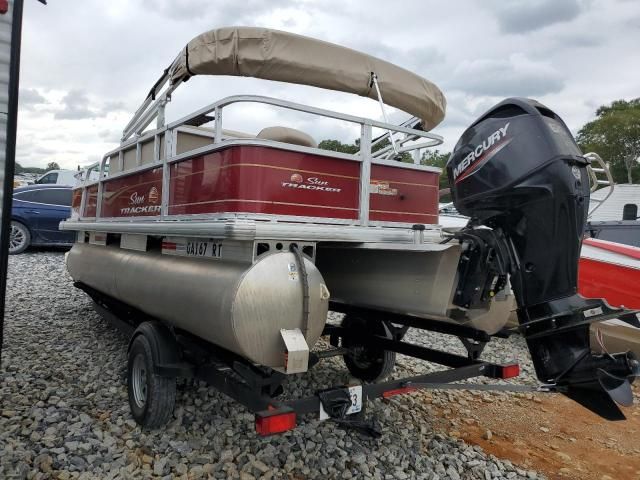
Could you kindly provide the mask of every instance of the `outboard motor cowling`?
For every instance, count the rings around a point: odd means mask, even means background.
[[[520,330],[527,340],[538,378],[608,419],[625,418],[615,403],[628,404],[633,400],[629,382],[640,372],[638,361],[630,354],[592,355],[589,343],[589,323],[619,317],[635,325],[640,325],[633,312],[612,308],[602,299],[586,299],[577,294],[577,273],[582,239],[588,210],[590,189],[587,167],[589,162],[582,154],[566,125],[554,112],[532,99],[506,99],[491,109],[466,130],[457,144],[446,166],[454,203],[459,212],[472,218],[469,225],[456,236],[470,245],[459,264],[459,282],[453,302],[464,308],[489,299],[506,283],[505,278],[509,277],[517,301]],[[487,271],[485,281],[477,281]]]

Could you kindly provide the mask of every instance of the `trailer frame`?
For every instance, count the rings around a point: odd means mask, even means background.
[[[141,325],[151,323],[171,334],[180,350],[173,357],[182,360],[170,363],[154,363],[153,374],[163,378],[183,378],[204,381],[254,413],[257,434],[264,435],[281,433],[296,427],[299,416],[319,413],[322,406],[331,419],[344,426],[356,428],[373,437],[380,433],[373,423],[363,421],[367,401],[379,398],[386,398],[419,390],[441,388],[451,383],[478,377],[501,379],[516,377],[519,373],[519,365],[515,363],[500,364],[479,360],[480,353],[491,337],[472,328],[455,325],[443,325],[439,322],[413,323],[410,316],[398,314],[390,315],[389,321],[401,325],[389,336],[359,333],[357,342],[370,348],[384,349],[441,365],[450,368],[435,372],[371,383],[361,383],[335,386],[302,398],[282,400],[276,398],[285,391],[282,385],[288,375],[266,367],[257,366],[234,353],[212,344],[181,330],[169,327],[137,310],[82,283],[74,284],[90,295],[94,301],[97,312],[129,337],[129,347],[137,335],[149,335],[141,330]],[[466,356],[451,353],[407,342],[402,339],[409,327],[405,321],[412,327],[458,337],[467,350]],[[322,334],[329,337],[330,348],[311,353],[310,369],[323,358],[345,355],[349,352],[341,343],[354,332],[342,326],[327,324]],[[347,402],[351,402],[349,386],[362,388],[362,412],[358,415],[346,415]],[[388,316],[388,312],[331,304],[338,310],[365,315]],[[505,385],[494,385],[498,390]]]

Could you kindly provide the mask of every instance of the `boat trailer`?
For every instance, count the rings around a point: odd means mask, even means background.
[[[374,418],[365,419],[366,403],[377,398],[387,399],[394,396],[426,389],[451,389],[542,392],[556,391],[552,386],[452,383],[479,377],[494,379],[507,379],[517,377],[521,371],[518,363],[499,364],[480,360],[480,355],[492,336],[470,327],[440,322],[417,321],[409,315],[395,314],[331,303],[331,308],[348,316],[366,315],[369,322],[376,321],[385,324],[388,335],[364,334],[346,326],[327,324],[322,335],[329,338],[330,348],[313,352],[309,361],[310,368],[326,358],[335,356],[368,355],[375,357],[382,354],[389,370],[394,366],[396,353],[444,366],[449,369],[374,383],[356,382],[316,391],[313,395],[302,398],[282,400],[277,398],[284,392],[282,385],[288,375],[269,368],[255,365],[238,355],[181,330],[169,327],[139,311],[84,284],[73,284],[87,293],[94,301],[96,312],[129,337],[129,359],[132,360],[132,346],[137,337],[143,336],[152,348],[152,374],[174,384],[177,379],[191,379],[205,382],[242,405],[255,415],[255,430],[261,436],[282,433],[295,428],[302,415],[319,415],[321,420],[332,420],[342,427],[354,429],[368,436],[378,438],[381,433]],[[410,327],[458,337],[468,352],[465,356],[406,342],[402,339]],[[167,403],[165,412],[156,412],[157,425],[161,425],[172,415],[176,389],[174,385],[172,401]],[[508,337],[509,332],[503,331],[492,337]],[[129,395],[135,395],[136,387],[130,384]]]

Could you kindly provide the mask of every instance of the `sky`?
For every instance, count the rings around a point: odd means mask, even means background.
[[[399,1],[353,0],[48,0],[47,7],[34,0],[25,0],[21,63],[19,119],[16,159],[21,165],[43,167],[53,160],[66,169],[94,162],[119,144],[122,130],[159,76],[190,39],[205,31],[225,26],[261,26],[302,34],[363,51],[418,73],[438,85],[448,100],[445,120],[432,131],[446,138],[439,150],[450,151],[467,126],[494,104],[509,96],[534,97],[563,117],[574,134],[593,117],[598,106],[617,100],[640,97],[640,0],[518,0],[449,1],[405,0]],[[231,94],[253,94],[271,96],[318,107],[383,120],[378,102],[343,93],[249,78],[194,77],[175,92],[166,114],[170,121]],[[255,134],[265,126],[282,125],[302,129],[318,141],[331,138],[351,143],[359,135],[356,126],[254,105],[242,105],[225,112],[224,127]],[[409,115],[389,107],[386,112],[395,124],[407,119]]]

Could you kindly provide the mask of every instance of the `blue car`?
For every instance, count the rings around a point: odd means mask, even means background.
[[[43,185],[26,186],[14,189],[9,248],[9,254],[16,254],[21,253],[32,245],[48,246],[59,245],[71,245],[75,240],[76,233],[72,231],[59,231],[58,226],[61,221],[69,218],[71,211],[72,187],[60,185]]]

